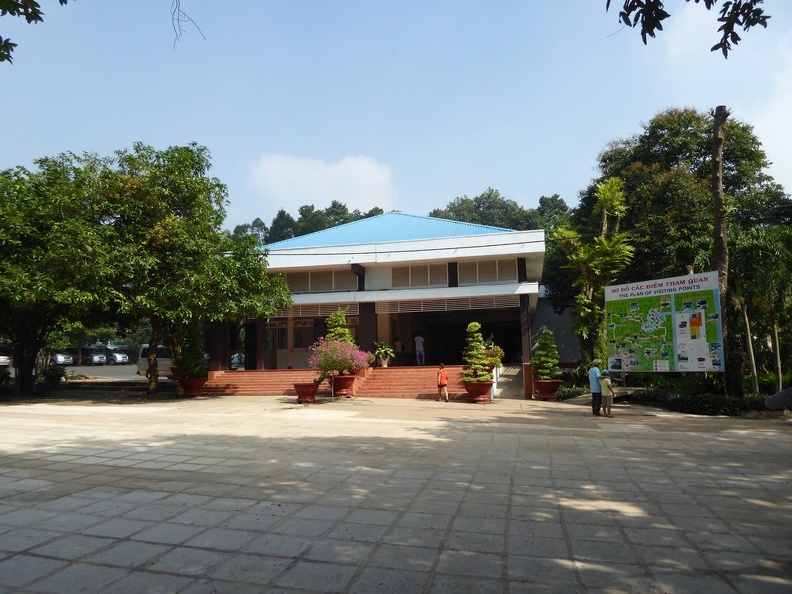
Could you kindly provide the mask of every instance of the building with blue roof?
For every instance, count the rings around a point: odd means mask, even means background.
[[[506,362],[518,362],[530,351],[532,319],[536,311],[545,250],[544,230],[521,231],[392,212],[267,245],[268,270],[274,274],[283,274],[293,294],[293,306],[270,319],[249,322],[246,334],[249,369],[308,368],[308,347],[325,332],[325,319],[339,308],[346,310],[348,323],[362,349],[373,350],[374,341],[401,342],[405,349],[402,364],[416,364],[413,336],[419,333],[425,338],[426,365],[461,363],[467,323],[480,321],[485,337],[491,336],[506,352]]]

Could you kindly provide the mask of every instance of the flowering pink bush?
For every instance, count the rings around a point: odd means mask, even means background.
[[[320,382],[329,377],[346,374],[353,374],[368,367],[371,356],[369,352],[361,350],[357,345],[344,341],[320,337],[314,344],[309,347],[310,352],[309,365],[320,372],[319,376],[316,381]]]

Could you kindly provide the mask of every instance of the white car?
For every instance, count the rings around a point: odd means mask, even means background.
[[[118,349],[109,348],[105,351],[106,363],[109,364],[122,364],[124,365],[129,363],[129,356],[124,352]]]
[[[50,361],[51,365],[73,365],[73,356],[68,353],[57,352],[51,354]]]

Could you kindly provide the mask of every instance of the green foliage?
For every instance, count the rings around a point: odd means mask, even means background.
[[[719,26],[717,30],[721,35],[720,41],[711,47],[711,51],[720,50],[726,59],[732,48],[732,44],[737,45],[741,39],[735,29],[742,28],[745,32],[758,25],[765,27],[770,16],[764,13],[764,9],[760,7],[764,0],[739,0],[724,2],[717,19]],[[624,25],[635,28],[639,25],[643,43],[647,44],[647,36],[654,38],[657,31],[663,30],[663,21],[671,16],[664,8],[664,0],[623,0],[622,7],[618,14],[619,19]],[[711,9],[718,0],[704,0],[703,4],[707,10]],[[610,8],[611,0],[606,0],[606,11]]]
[[[373,355],[378,359],[389,359],[395,357],[395,352],[393,348],[388,341],[374,341],[374,350]]]
[[[327,317],[327,328],[326,337],[329,339],[345,342],[353,344],[354,340],[351,332],[347,325],[346,316],[346,310],[338,309]]]
[[[565,400],[575,398],[589,393],[589,387],[583,386],[560,386],[556,392],[556,400]]]
[[[503,198],[496,189],[489,188],[486,192],[472,199],[465,196],[457,198],[444,209],[435,209],[429,213],[429,217],[442,218],[457,221],[498,227],[516,230],[523,230],[538,229],[542,227],[542,220],[539,214],[534,210],[527,210],[522,207],[512,200]]]
[[[320,373],[314,382],[319,383],[330,377],[347,374],[353,374],[368,367],[371,354],[362,350],[354,343],[327,337],[322,337],[309,348],[311,354],[309,360],[309,365]]]
[[[481,324],[477,322],[472,322],[468,324],[466,331],[466,345],[463,350],[462,357],[465,364],[463,368],[463,381],[468,382],[485,382],[492,381],[493,377],[491,371],[490,361],[487,355],[485,342],[481,333]]]
[[[178,367],[177,373],[182,376],[189,377],[205,377],[207,373],[207,366],[205,341],[203,324],[198,319],[178,325],[171,330],[173,341],[170,348],[174,365]]]
[[[764,396],[731,397],[721,393],[706,392],[691,394],[686,394],[660,389],[651,389],[643,391],[637,391],[630,395],[629,402],[658,407],[682,413],[713,416],[722,415],[734,416],[749,411],[764,411]]]
[[[43,381],[49,384],[54,385],[60,384],[61,380],[66,381],[68,377],[65,367],[58,365],[49,365],[43,367],[40,371],[40,376]]]
[[[544,328],[540,334],[535,347],[532,352],[531,361],[533,377],[542,380],[546,380],[556,378],[560,375],[559,364],[559,354],[553,333],[549,328]]]
[[[0,16],[10,15],[25,18],[26,22],[32,24],[43,22],[43,18],[44,14],[41,10],[40,3],[35,0],[0,0]],[[8,61],[9,63],[13,62],[12,54],[17,45],[9,39],[0,36],[0,62]],[[68,0],[58,0],[61,5],[67,4]]]

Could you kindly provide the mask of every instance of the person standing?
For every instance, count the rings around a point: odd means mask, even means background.
[[[600,375],[601,375],[599,367],[601,364],[601,359],[594,359],[588,372],[590,387],[590,391],[592,395],[592,414],[595,416],[601,416],[602,396],[602,388],[600,384]]]
[[[417,365],[422,366],[425,364],[425,349],[424,351],[425,343],[424,339],[422,336],[420,331],[415,333],[414,337],[416,360]]]
[[[610,378],[608,369],[602,369],[599,380],[602,393],[602,401],[603,413],[607,417],[613,418],[612,410],[613,400],[615,393]]]
[[[393,346],[395,357],[395,365],[399,366],[403,365],[403,347],[402,343],[398,337],[395,337],[395,340]]]
[[[447,402],[449,401],[447,384],[448,386],[448,374],[445,368],[444,363],[440,362],[437,374],[438,396],[437,401],[441,401],[442,398]]]

